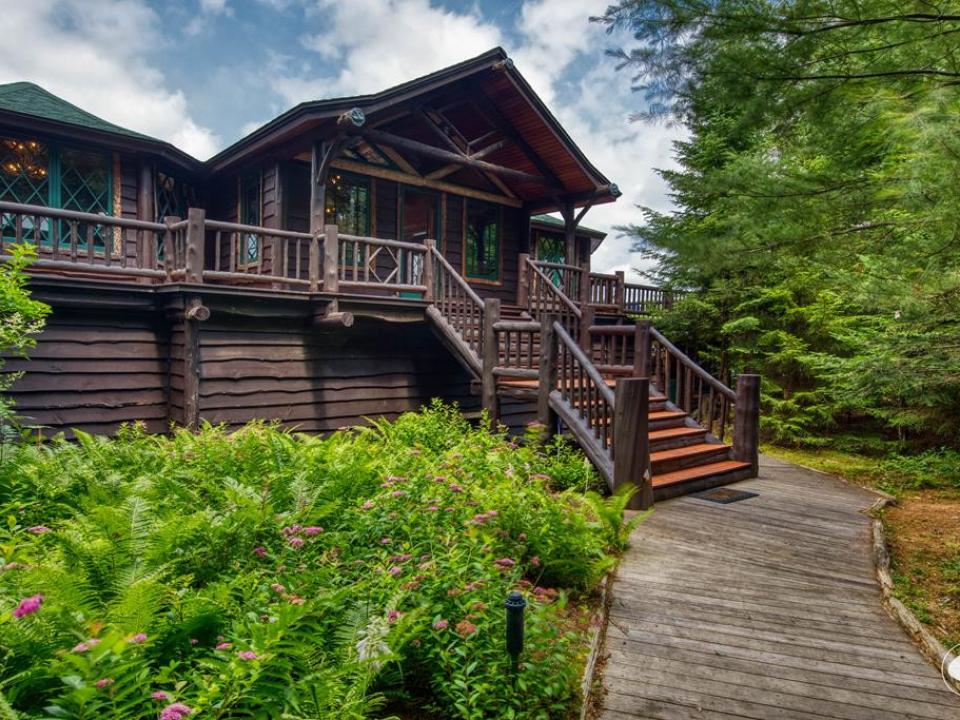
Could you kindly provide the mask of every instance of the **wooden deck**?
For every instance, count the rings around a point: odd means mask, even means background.
[[[960,698],[946,690],[936,668],[929,664],[882,607],[872,559],[870,519],[861,512],[876,500],[871,493],[792,465],[763,458],[759,477],[731,487],[759,493],[757,497],[722,506],[689,496],[658,504],[653,516],[636,530],[633,543],[614,585],[605,650],[603,720],[772,719],[840,718],[848,720],[960,719]]]

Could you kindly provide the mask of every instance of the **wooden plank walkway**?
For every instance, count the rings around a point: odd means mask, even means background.
[[[937,669],[928,663],[882,606],[871,554],[871,520],[861,512],[871,506],[877,496],[829,477],[764,457],[759,478],[730,486],[760,494],[726,506],[687,496],[658,504],[653,515],[638,528],[613,588],[610,619],[606,637],[602,720],[632,720],[636,718],[731,720],[742,718],[789,720],[828,718],[851,720],[960,719],[960,698],[945,689]]]

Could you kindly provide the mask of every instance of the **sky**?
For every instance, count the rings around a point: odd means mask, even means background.
[[[379,91],[501,46],[586,155],[624,193],[618,202],[590,209],[582,223],[611,233],[592,259],[596,271],[624,270],[634,278],[649,264],[614,227],[643,221],[638,204],[665,211],[671,207],[665,186],[655,169],[672,167],[672,142],[682,136],[682,129],[630,121],[629,116],[643,109],[643,95],[632,91],[629,71],[619,71],[605,49],[631,46],[629,35],[610,35],[589,17],[603,13],[610,0],[503,0],[476,2],[457,0],[35,0],[1,0],[0,83],[29,80],[107,120],[168,141],[203,160],[300,101]]]

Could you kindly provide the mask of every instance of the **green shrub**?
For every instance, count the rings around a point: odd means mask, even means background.
[[[0,563],[0,689],[13,708],[29,716],[155,718],[168,704],[183,703],[201,717],[365,718],[409,706],[456,718],[543,718],[564,716],[576,696],[583,652],[575,598],[591,590],[623,545],[622,496],[606,501],[557,486],[589,484],[582,457],[565,448],[522,444],[468,425],[455,409],[437,404],[427,411],[322,439],[253,424],[231,435],[216,427],[159,438],[129,427],[113,440],[79,434],[77,442],[57,441],[46,447],[20,445],[0,465]],[[514,588],[528,595],[527,646],[515,684],[508,682],[509,658],[504,654],[504,598]]]

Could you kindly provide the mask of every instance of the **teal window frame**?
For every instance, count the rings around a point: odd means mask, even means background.
[[[467,199],[464,211],[464,243],[463,274],[469,280],[500,284],[501,280],[502,250],[502,209],[499,205],[472,199]],[[472,222],[471,215],[482,214],[494,215],[494,220],[481,227],[479,223]]]
[[[35,142],[45,147],[47,156],[46,197],[40,197],[35,189],[26,200],[0,192],[0,197],[8,201],[29,204],[35,204],[54,209],[64,209],[113,216],[114,211],[113,194],[113,165],[112,154],[83,146],[49,141],[41,137],[25,138],[20,135],[0,135],[0,141],[10,141]],[[89,179],[80,176],[80,186],[74,190],[67,189],[73,202],[64,206],[65,169],[62,161],[64,153],[80,153],[98,157],[103,160],[105,172],[104,189],[98,206],[79,206],[78,195],[84,191]],[[51,251],[53,244],[48,220],[41,220],[40,236],[38,246],[41,251]],[[11,215],[3,214],[0,218],[0,231],[5,239],[11,239],[16,236]],[[108,245],[105,227],[99,226],[95,229],[94,250],[105,252]],[[60,246],[69,245],[69,224],[63,220],[59,226]],[[86,232],[81,230],[85,224],[79,223],[78,228],[77,248],[86,250]],[[32,219],[25,217],[25,235],[32,232]],[[0,167],[0,174],[5,173],[4,169]]]
[[[262,225],[263,198],[262,194],[263,184],[263,170],[257,169],[241,175],[238,181],[238,215],[240,224],[249,225],[258,227]],[[261,259],[262,244],[260,234],[244,232],[238,237],[241,244],[239,251],[238,265],[244,267],[258,264]]]

